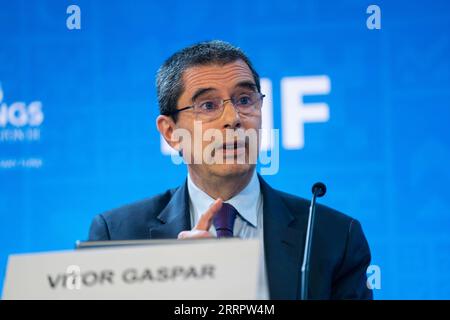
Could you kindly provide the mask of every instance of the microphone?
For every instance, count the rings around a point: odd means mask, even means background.
[[[314,227],[315,212],[316,202],[316,198],[324,196],[326,192],[326,186],[321,182],[316,182],[312,187],[312,192],[313,194],[310,206],[309,213],[307,229],[305,241],[304,252],[303,260],[301,268],[301,300],[308,300],[308,292],[309,271],[310,253],[312,245],[312,239]]]

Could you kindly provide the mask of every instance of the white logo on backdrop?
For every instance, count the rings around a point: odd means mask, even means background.
[[[40,141],[41,137],[41,126],[44,120],[44,115],[41,101],[34,101],[27,103],[20,101],[7,103],[2,86],[0,82],[0,144],[6,144],[29,143]],[[32,157],[30,158],[0,158],[0,169],[9,169],[19,167],[34,168],[38,168],[42,166],[42,159]]]

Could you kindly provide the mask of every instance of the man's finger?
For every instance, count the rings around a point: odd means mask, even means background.
[[[218,198],[208,209],[200,218],[197,224],[194,229],[207,231],[210,229],[214,215],[219,211],[222,206],[223,202],[221,198]]]
[[[201,230],[197,230],[196,229],[188,231],[183,231],[178,234],[178,239],[191,239],[208,238],[212,238],[213,236],[210,232]]]

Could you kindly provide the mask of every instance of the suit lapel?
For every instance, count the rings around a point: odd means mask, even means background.
[[[150,238],[155,239],[164,239],[177,238],[179,232],[191,229],[190,213],[189,206],[189,197],[188,193],[187,182],[186,182],[173,193],[170,201],[157,217],[157,221],[153,221],[149,226]]]
[[[271,188],[259,175],[262,195],[263,193],[263,218],[265,258],[267,270],[269,289],[271,299],[298,299],[299,277],[301,266],[301,259],[303,252],[306,222],[306,218],[299,221],[294,217],[281,198],[278,192]]]

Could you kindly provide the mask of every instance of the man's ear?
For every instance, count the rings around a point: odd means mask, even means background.
[[[169,145],[174,149],[178,151],[180,147],[179,145],[180,143],[181,142],[172,140],[172,135],[175,129],[176,129],[176,125],[172,117],[164,115],[159,115],[156,120],[156,125],[158,130]]]

